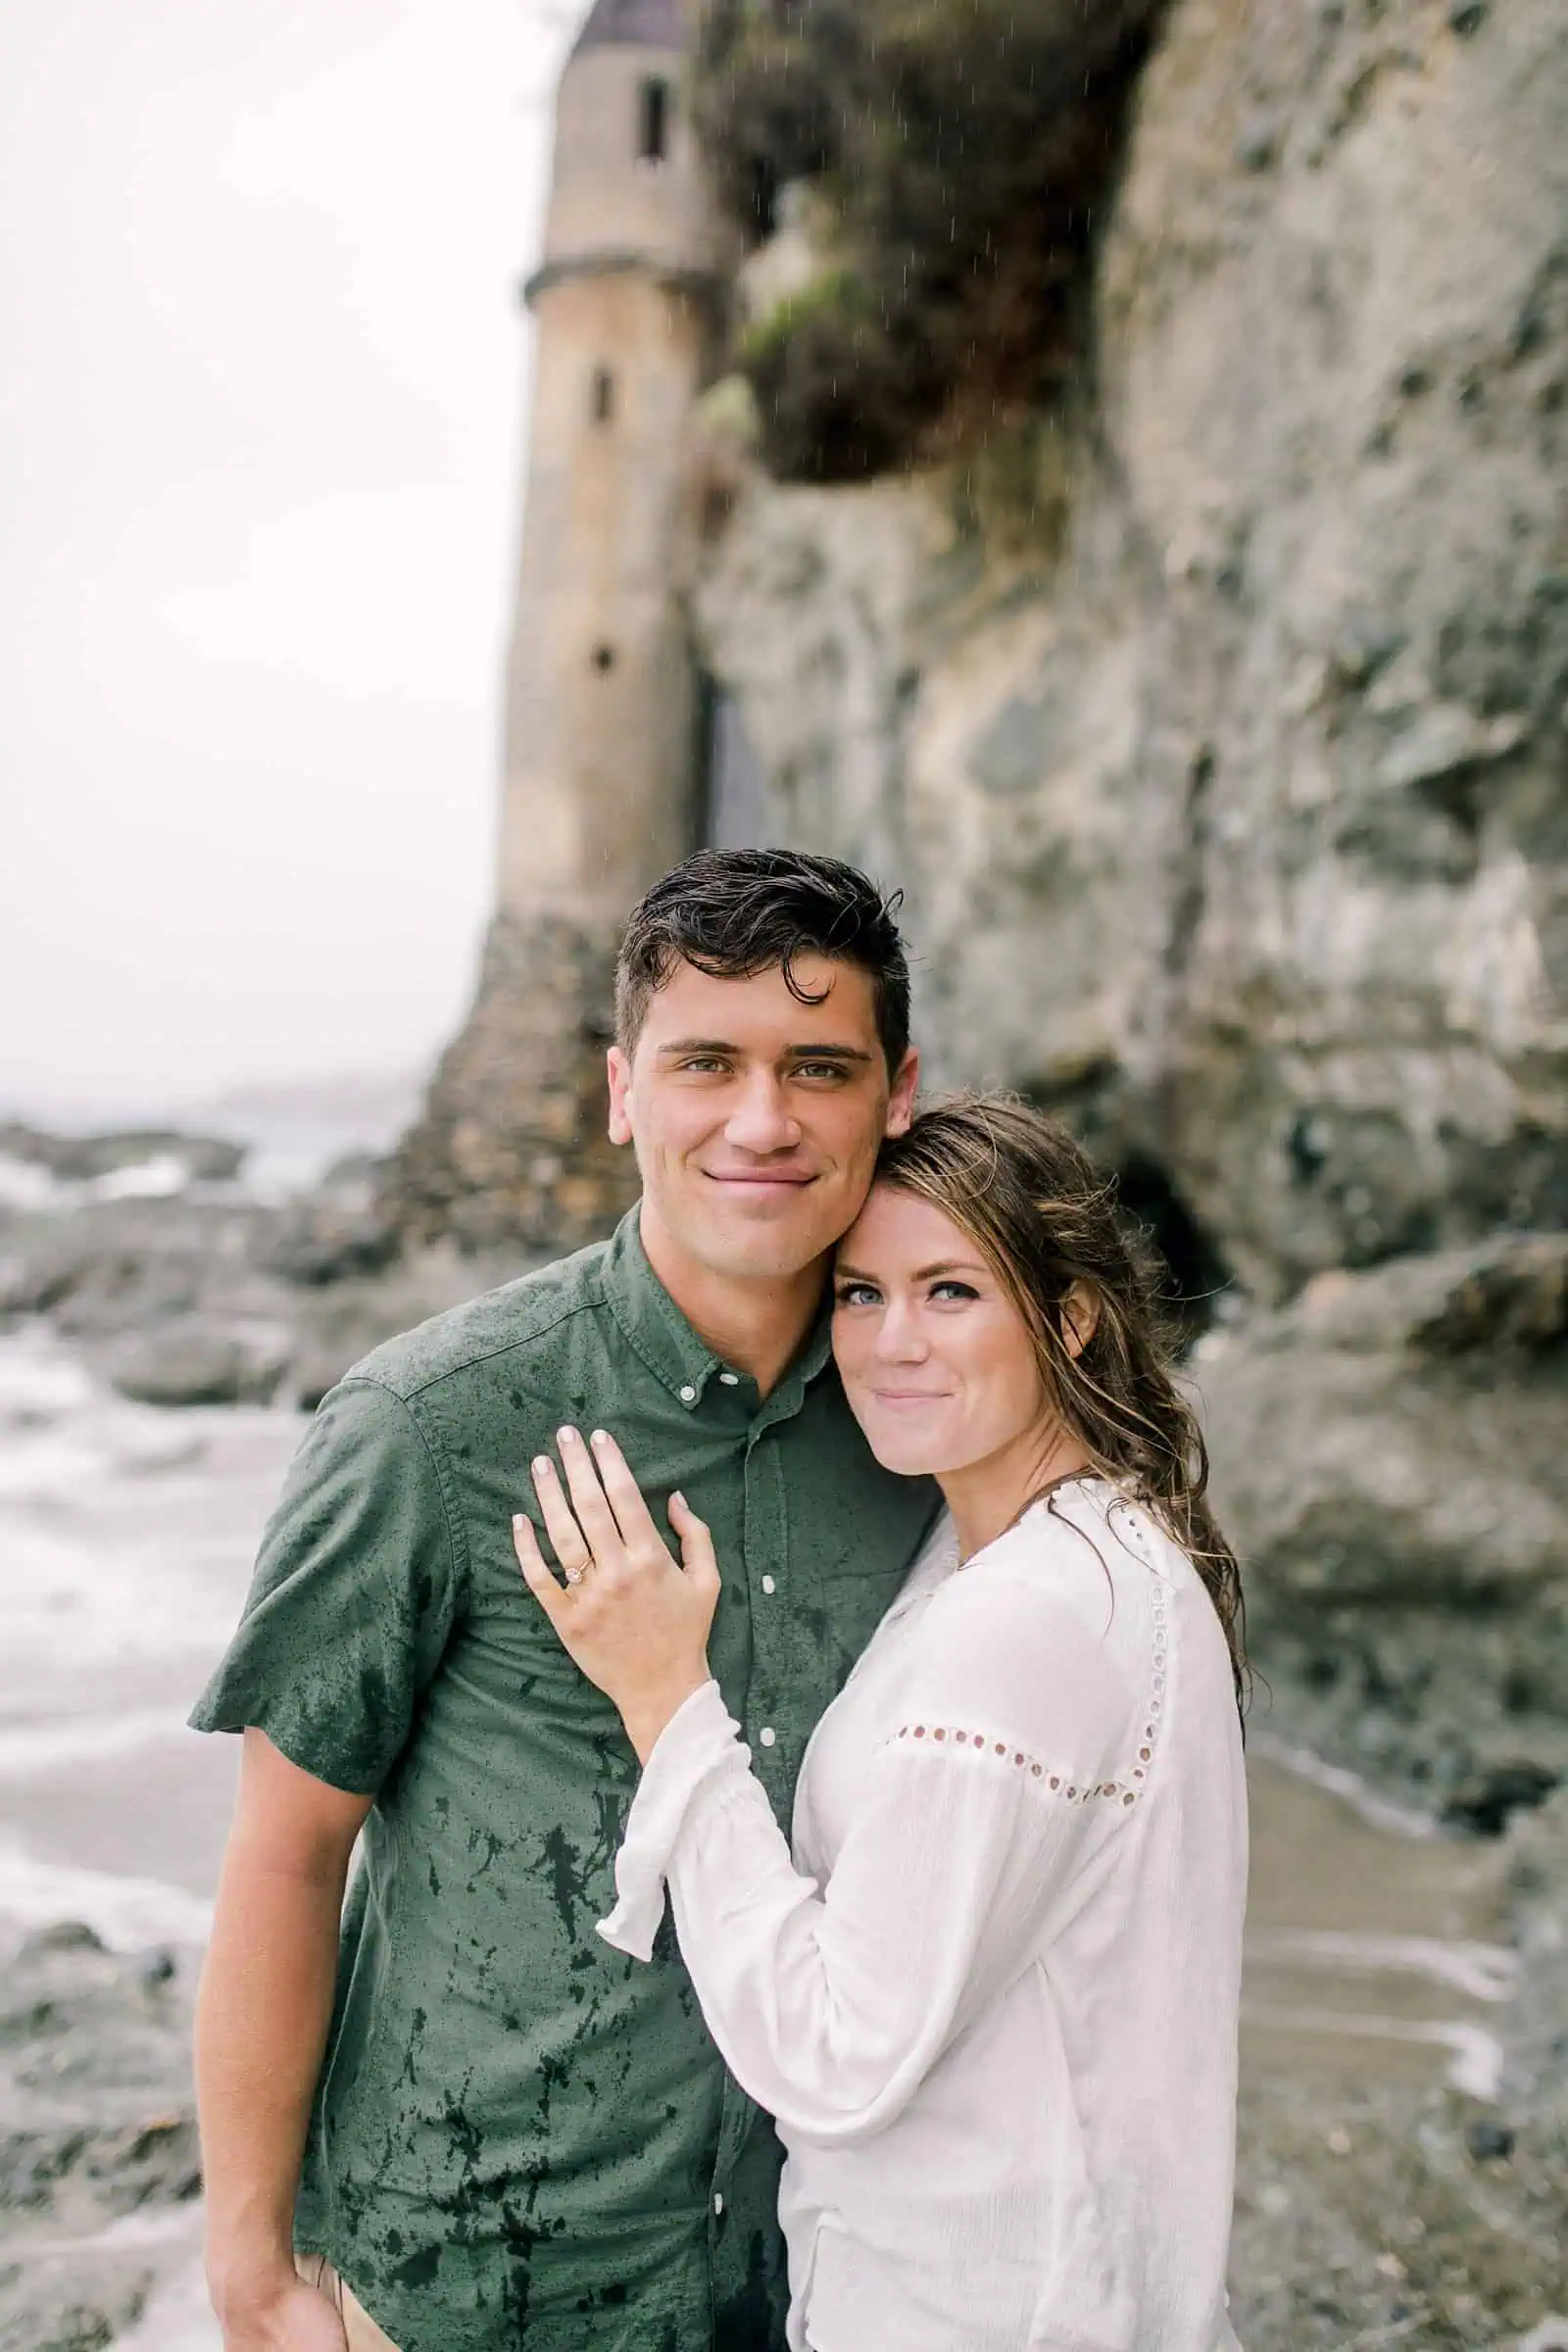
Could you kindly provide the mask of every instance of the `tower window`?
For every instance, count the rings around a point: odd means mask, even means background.
[[[638,96],[638,128],[639,156],[645,163],[659,163],[667,158],[670,107],[670,91],[668,82],[659,77],[649,77],[640,82]]]
[[[591,413],[595,422],[608,423],[613,416],[615,399],[615,380],[612,370],[602,366],[594,369],[591,399]]]

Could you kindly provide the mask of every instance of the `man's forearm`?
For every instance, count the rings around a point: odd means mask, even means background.
[[[196,2070],[208,2216],[209,2277],[219,2308],[291,2267],[294,2203],[310,2110],[326,2037],[333,1995],[344,1867],[307,1873],[272,1868],[235,1841],[226,1860],[198,2005]]]

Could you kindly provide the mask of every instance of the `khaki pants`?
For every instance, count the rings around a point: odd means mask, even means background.
[[[398,2348],[367,2312],[324,2257],[311,2255],[296,2257],[296,2267],[301,2278],[326,2294],[343,2319],[349,2352],[398,2352]]]

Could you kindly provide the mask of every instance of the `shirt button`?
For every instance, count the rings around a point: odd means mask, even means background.
[[[765,1747],[772,1747],[776,1740],[776,1733],[772,1727],[763,1727],[760,1731],[759,1736],[760,1743]]]
[[[681,1401],[689,1404],[695,1401],[698,1393],[693,1385],[688,1384],[682,1386],[678,1393]]]
[[[722,1371],[719,1376],[722,1385],[731,1386],[738,1385],[740,1376],[730,1371]]]
[[[761,1579],[761,1589],[764,1594],[772,1595],[776,1591],[775,1581],[771,1575],[764,1575]]]
[[[724,2209],[724,2199],[722,2193],[714,2192],[712,2199],[712,2211],[715,2217],[721,2216]]]

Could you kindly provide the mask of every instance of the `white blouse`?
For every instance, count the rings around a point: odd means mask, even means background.
[[[740,2084],[775,2117],[788,2156],[780,2197],[792,2290],[789,2344],[822,2352],[1236,2352],[1223,2287],[1232,2200],[1237,2025],[1247,1834],[1243,1759],[1225,1640],[1201,1580],[1154,1521],[1097,1479],[1061,1487],[958,1571],[951,1526],[940,1529],[809,1744],[796,1793],[793,1858],[714,1683],[695,1692],[665,1729],[645,1769],[616,1863],[617,1904],[600,1933],[647,1960],[669,1886],[680,1943],[711,2034]]]

